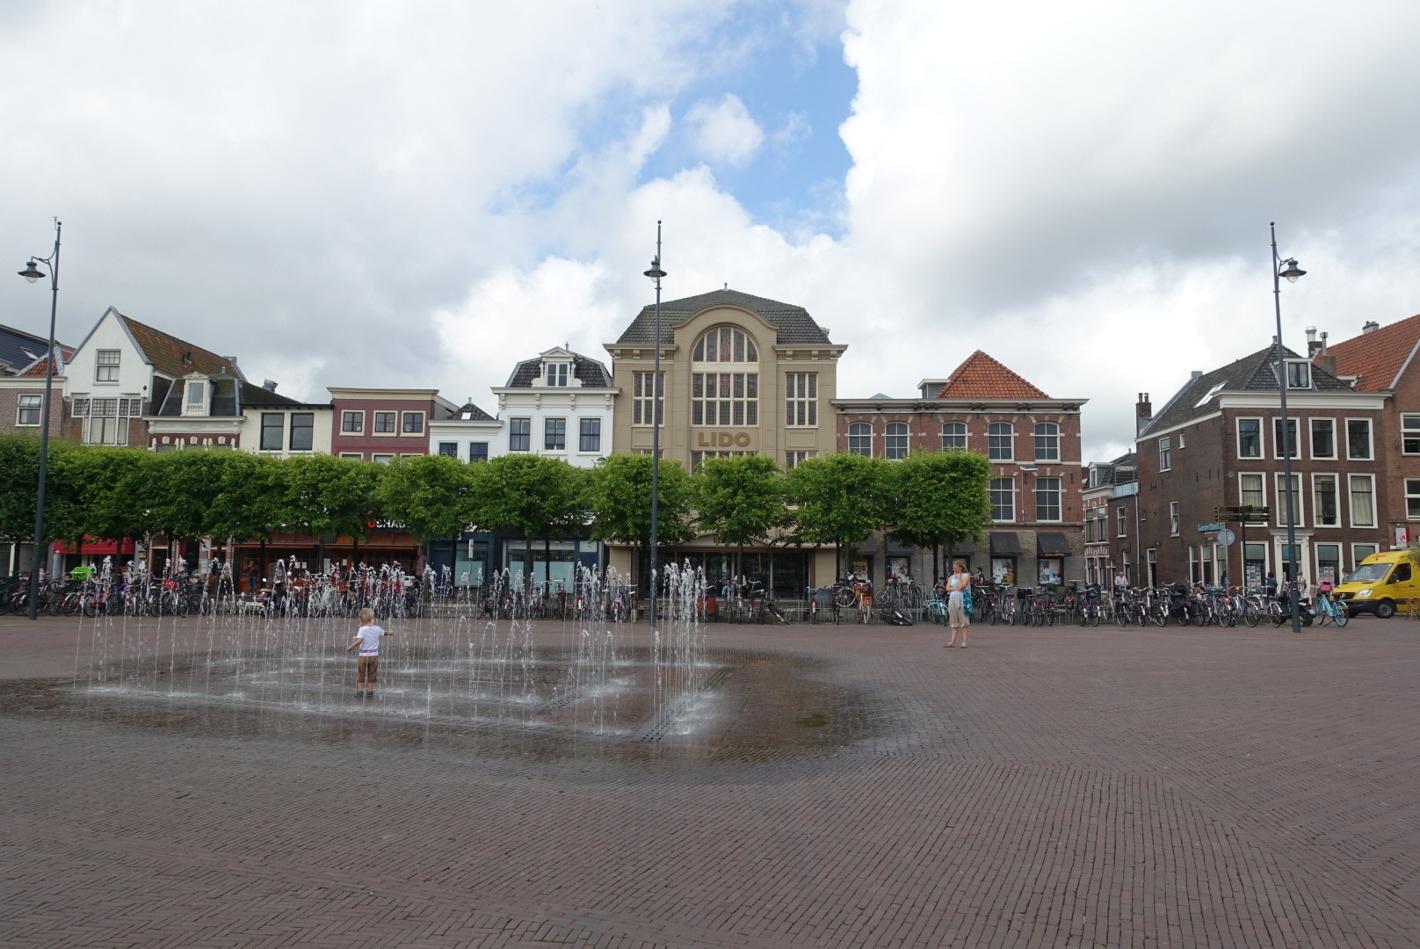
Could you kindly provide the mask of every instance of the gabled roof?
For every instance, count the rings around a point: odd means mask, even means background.
[[[1278,391],[1275,367],[1278,347],[1269,346],[1217,369],[1193,377],[1177,392],[1139,433],[1141,438],[1151,433],[1164,431],[1217,410],[1219,398],[1228,393]],[[1311,368],[1312,391],[1352,391],[1351,386],[1320,367]],[[1295,352],[1282,346],[1285,359],[1302,359]]]
[[[587,388],[610,388],[612,384],[610,372],[604,364],[597,360],[572,351],[566,351],[571,355],[573,363],[573,375]],[[543,355],[517,363],[505,386],[507,388],[530,388],[533,380],[542,374]],[[663,320],[665,315],[663,306]]]
[[[195,371],[206,374],[215,374],[224,369],[229,376],[243,378],[234,361],[119,313],[120,317],[138,347],[156,372],[176,378]]]
[[[1329,346],[1327,352],[1334,358],[1337,375],[1356,378],[1355,388],[1359,391],[1378,392],[1394,388],[1402,369],[1410,363],[1420,343],[1420,315],[1415,315],[1345,341]]]
[[[8,326],[0,325],[0,375],[19,375],[35,364],[39,364],[39,375],[43,375],[47,338],[37,336]],[[71,349],[56,341],[61,353],[62,359],[66,359],[73,353]]]
[[[496,421],[495,417],[480,408],[470,399],[463,405],[453,410],[446,420],[467,421]]]
[[[715,306],[734,306],[752,311],[776,329],[776,342],[780,344],[831,344],[826,331],[817,324],[803,307],[772,300],[733,290],[724,289],[661,303],[661,343],[672,343],[674,329],[699,312]],[[617,340],[616,345],[652,344],[654,337],[655,306],[647,305],[637,316]]]
[[[978,349],[969,356],[951,373],[937,395],[939,399],[961,400],[974,399],[1049,399],[1047,394],[989,355]]]

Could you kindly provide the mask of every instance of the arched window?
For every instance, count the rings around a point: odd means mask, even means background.
[[[1043,422],[1035,424],[1034,431],[1034,460],[1039,461],[1058,461],[1060,457],[1060,438],[1059,425],[1052,422]]]
[[[988,425],[988,458],[992,461],[1010,461],[1014,460],[1013,447],[1013,427],[1008,423],[997,422]]]
[[[884,450],[885,458],[889,460],[900,460],[907,456],[909,443],[908,434],[908,425],[903,422],[894,422],[887,424],[885,431]]]
[[[967,445],[967,431],[966,424],[962,422],[944,422],[942,426],[941,436],[942,440],[942,446],[943,450],[956,449],[965,449]]]
[[[742,329],[732,326],[717,326],[709,329],[697,339],[692,350],[691,377],[691,424],[698,426],[758,426],[758,353],[754,341]]]
[[[850,423],[848,438],[848,452],[868,457],[872,457],[872,433],[871,426],[864,422]]]

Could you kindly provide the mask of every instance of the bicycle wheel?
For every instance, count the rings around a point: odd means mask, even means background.
[[[1350,616],[1349,611],[1344,604],[1337,604],[1333,601],[1331,607],[1332,610],[1331,617],[1333,624],[1338,628],[1344,628],[1349,622]]]
[[[1245,607],[1243,613],[1243,619],[1246,625],[1250,628],[1255,628],[1261,620],[1262,616],[1262,610],[1254,603],[1248,602]]]

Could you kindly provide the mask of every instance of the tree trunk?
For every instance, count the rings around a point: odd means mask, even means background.
[[[544,584],[546,589],[550,590],[550,538],[544,538],[544,554],[545,558],[544,567]]]

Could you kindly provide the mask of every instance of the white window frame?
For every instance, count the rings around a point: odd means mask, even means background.
[[[399,435],[406,437],[423,436],[427,433],[426,420],[426,412],[422,410],[401,410],[399,417]],[[406,429],[406,420],[417,415],[419,428],[415,430]]]
[[[1353,571],[1359,567],[1364,559],[1379,552],[1379,545],[1375,543],[1353,543],[1349,546],[1352,558],[1352,569]],[[1364,555],[1359,551],[1365,551]]]
[[[1160,436],[1157,444],[1158,450],[1159,472],[1171,471],[1172,441],[1170,436]]]
[[[361,461],[363,460],[363,453],[357,451],[355,452],[340,452],[339,457],[343,459]]]
[[[543,451],[565,452],[567,444],[567,419],[563,416],[549,416],[544,418],[544,444]],[[561,429],[560,433],[554,433],[553,428],[554,423],[560,423]],[[560,440],[560,444],[550,444],[555,438]]]
[[[818,428],[817,406],[818,402],[817,372],[786,372],[785,377],[785,427],[796,428]]]
[[[1169,501],[1169,508],[1170,536],[1175,537],[1179,536],[1180,520],[1180,501]]]
[[[1014,463],[1014,445],[1015,439],[1014,427],[1010,422],[989,422],[987,428],[987,455],[989,461],[999,463]],[[1006,437],[1006,455],[997,458],[993,453],[993,447],[992,440],[1001,438]],[[1005,428],[1006,432],[1004,436],[992,433],[992,429],[1000,425]]]
[[[439,441],[437,445],[435,454],[439,456],[457,458],[459,446],[459,442]]]
[[[371,434],[376,437],[398,437],[400,433],[400,412],[396,410],[372,410],[371,427]],[[391,430],[387,431],[380,431],[378,425],[381,415],[388,415],[393,417]]]
[[[16,407],[16,427],[40,427],[43,415],[43,396],[30,393],[22,393],[17,396]],[[28,407],[34,414],[34,422],[23,422],[23,414],[27,409],[25,400],[36,400],[34,404]]]
[[[817,451],[813,450],[786,450],[785,467],[786,470],[791,470],[803,462],[811,458],[817,457]]]
[[[884,458],[890,461],[904,460],[910,454],[911,434],[911,429],[908,423],[900,421],[886,422],[883,436],[884,452]],[[894,445],[893,439],[901,439],[900,449]],[[901,429],[900,434],[895,431],[900,425]]]
[[[340,433],[345,435],[362,434],[364,433],[366,411],[362,410],[342,410],[341,417],[341,424]],[[345,424],[346,420],[351,417],[353,417],[358,420],[358,425],[353,428],[347,428]]]
[[[958,420],[949,420],[942,423],[941,430],[942,450],[967,450],[969,443],[969,428],[966,423]],[[949,436],[946,430],[948,426],[960,426],[960,433],[954,432]],[[948,445],[948,438],[954,439],[958,437],[962,440],[960,445]]]
[[[1265,456],[1265,434],[1262,417],[1247,416],[1235,418],[1235,455],[1240,460],[1262,460]],[[1257,453],[1253,455],[1246,455],[1242,454],[1241,435],[1241,421],[1252,421],[1257,423]]]
[[[661,421],[664,422],[664,370],[657,376],[652,370],[637,370],[633,372],[632,387],[633,411],[633,427],[652,428],[656,420],[655,415],[659,414]],[[654,393],[647,391],[652,388],[658,389]]]
[[[1333,461],[1338,460],[1338,442],[1335,417],[1309,417],[1308,422],[1309,447],[1311,459]],[[1317,441],[1315,431],[1315,425],[1319,422],[1325,422],[1331,425],[1331,447],[1332,453],[1328,455],[1321,455],[1316,452]]]
[[[209,379],[187,379],[184,384],[183,398],[181,408],[181,414],[185,416],[203,416],[208,414],[208,405],[211,392]],[[192,397],[194,390],[194,386],[200,387],[200,395],[195,401]]]
[[[1262,486],[1261,495],[1262,501],[1260,506],[1267,506],[1269,493],[1267,479],[1267,472],[1238,472],[1238,491],[1239,503],[1244,505],[1249,503],[1246,499],[1247,493],[1244,487],[1244,479],[1254,477],[1260,480]]]
[[[866,457],[873,457],[873,447],[874,433],[870,422],[853,422],[848,425],[847,444],[847,452],[857,454]],[[862,451],[855,447],[854,439],[863,437],[862,433],[855,433],[854,429],[860,427],[866,428],[866,451]]]
[[[389,465],[397,455],[394,453],[373,453],[371,457],[372,463]]]
[[[568,387],[571,375],[569,364],[565,362],[546,362],[545,367],[544,381],[546,387],[555,388]]]
[[[120,383],[121,355],[121,349],[98,349],[95,355],[95,384],[114,385]],[[105,356],[112,353],[113,359],[112,363],[105,362]],[[104,370],[112,370],[111,377],[106,378],[108,374]]]
[[[285,412],[259,412],[258,423],[258,450],[262,452],[281,452],[286,442],[287,420]],[[267,447],[268,419],[279,419],[279,426],[276,430],[275,447]]]
[[[1313,526],[1319,529],[1328,528],[1340,528],[1342,524],[1341,508],[1339,495],[1340,477],[1336,473],[1328,472],[1315,472],[1311,473],[1313,508]],[[1327,524],[1321,521],[1321,507],[1315,502],[1318,496],[1317,483],[1321,478],[1328,478],[1332,479],[1333,488],[1332,497],[1335,513],[1335,522]]]
[[[1035,517],[1037,523],[1063,523],[1064,479],[1058,476],[1052,477],[1035,477],[1034,482]],[[1043,495],[1041,488],[1041,481],[1054,481],[1056,486],[1054,491],[1055,503],[1057,516],[1053,518],[1041,518],[1041,503]]]
[[[1276,501],[1274,505],[1274,523],[1280,527],[1285,527],[1287,522],[1286,499],[1282,487],[1282,479],[1286,477],[1285,472],[1275,471],[1273,481],[1273,494]],[[1301,527],[1306,525],[1304,484],[1301,474],[1293,471],[1292,477],[1296,492],[1295,527]]]
[[[1283,460],[1281,433],[1282,429],[1282,420],[1280,416],[1271,416],[1272,424],[1273,460]],[[1297,433],[1291,457],[1294,461],[1303,458],[1301,440],[1302,426],[1298,418],[1291,415],[1287,420]]]
[[[1121,506],[1116,509],[1116,537],[1127,537],[1127,507]]]
[[[83,395],[76,395],[72,398],[70,408],[71,418],[87,418],[90,410],[91,398],[87,393]]]
[[[1336,552],[1336,562],[1339,575],[1335,577],[1333,582],[1337,584],[1341,583],[1344,577],[1344,549],[1341,543],[1333,541],[1326,541],[1313,544],[1312,561],[1313,571],[1318,581],[1321,577],[1321,559],[1320,552],[1322,548],[1334,548]]]
[[[1352,528],[1375,529],[1378,525],[1378,518],[1376,492],[1376,479],[1374,474],[1364,473],[1347,473],[1349,523]],[[1357,482],[1364,482],[1369,484],[1370,501],[1368,514],[1370,522],[1364,523],[1356,521],[1355,496],[1352,485]]]
[[[598,416],[578,417],[578,454],[596,454],[601,452],[602,432],[601,423],[602,419]],[[596,438],[596,446],[590,449],[585,447],[585,440],[590,436],[586,429],[588,423],[595,423],[595,432],[590,434]]]
[[[1311,365],[1307,359],[1285,359],[1284,364],[1284,377],[1289,391],[1300,390],[1309,390],[1313,388],[1312,382]],[[1305,385],[1292,385],[1291,369],[1294,365],[1303,369],[1305,373]]]
[[[1406,455],[1420,455],[1420,413],[1401,413],[1401,454]],[[1415,450],[1410,450],[1407,446],[1407,435],[1411,435],[1414,439]]]
[[[988,479],[988,499],[993,523],[1014,523],[1016,510],[1015,497],[1016,488],[1015,483],[1015,478],[1007,475]],[[996,504],[992,493],[998,490],[994,483],[998,481],[1005,481],[1008,486],[1006,492],[1010,505],[1008,518],[995,518]]]
[[[516,452],[523,453],[532,451],[531,446],[532,430],[531,426],[532,418],[528,417],[514,417],[509,419],[509,452]],[[520,422],[526,424],[526,432],[514,434],[513,425]],[[522,448],[514,447],[513,437],[521,437],[527,440]]]
[[[1061,458],[1062,443],[1061,426],[1055,422],[1036,422],[1033,428],[1032,438],[1034,461],[1058,462]],[[1042,438],[1046,443],[1046,453],[1041,453]],[[1042,429],[1047,429],[1043,434]]]
[[[1407,520],[1414,521],[1420,521],[1420,478],[1403,478],[1402,483],[1406,504]],[[1411,502],[1413,498],[1416,503],[1415,513],[1412,513]],[[1412,484],[1415,489],[1412,491]]]
[[[1351,461],[1373,461],[1375,457],[1374,446],[1374,435],[1375,425],[1373,419],[1356,417],[1347,417],[1345,421],[1345,435],[1347,443],[1346,460]],[[1354,422],[1364,422],[1367,426],[1368,441],[1367,446],[1367,454],[1363,457],[1351,455],[1350,424]]]

